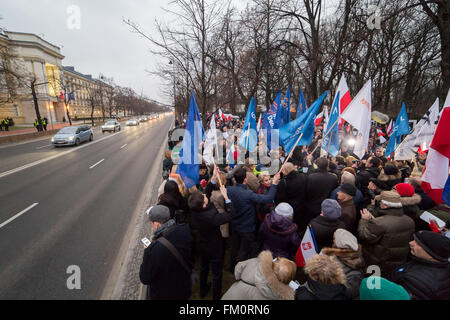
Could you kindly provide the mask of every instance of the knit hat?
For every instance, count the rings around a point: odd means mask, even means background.
[[[375,199],[380,201],[384,204],[391,208],[401,208],[402,206],[400,198],[400,196],[397,192],[393,191],[382,191],[380,194],[375,197]]]
[[[285,202],[282,202],[278,204],[275,209],[275,213],[284,217],[291,218],[292,218],[293,214],[293,210],[292,206]]]
[[[326,199],[322,202],[321,206],[322,212],[325,217],[331,220],[337,220],[341,215],[341,208],[339,204],[336,200],[332,199]]]
[[[150,211],[149,212],[149,218],[150,222],[156,222],[163,223],[167,222],[170,218],[170,211],[168,207],[161,205],[157,205],[153,207],[152,207]]]
[[[431,256],[435,259],[442,262],[447,262],[450,255],[450,239],[443,235],[430,231],[419,231],[414,234],[414,238],[417,243]]]
[[[408,197],[412,197],[414,195],[415,191],[413,186],[408,183],[399,183],[394,186],[394,189],[398,192],[400,196]]]
[[[353,197],[356,195],[356,190],[357,190],[355,186],[351,184],[347,183],[343,183],[339,188],[339,192],[340,191],[349,195]]]
[[[403,287],[384,278],[376,276],[370,276],[370,277],[363,279],[360,286],[360,300],[409,300],[411,299],[407,291]]]
[[[353,251],[357,251],[358,249],[358,242],[356,238],[353,234],[348,231],[344,229],[337,229],[334,233],[334,242],[337,248],[344,249],[349,248],[347,249],[352,249]]]

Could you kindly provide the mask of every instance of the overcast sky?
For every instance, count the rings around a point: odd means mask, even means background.
[[[145,70],[155,69],[157,63],[169,63],[161,60],[149,53],[150,43],[131,32],[129,27],[122,22],[122,17],[129,18],[137,22],[148,32],[154,31],[155,19],[171,19],[161,7],[168,7],[170,0],[116,0],[112,1],[102,0],[0,0],[0,27],[10,31],[33,33],[39,35],[45,40],[60,47],[64,56],[63,65],[68,66],[74,66],[77,71],[97,77],[101,73],[108,77],[113,77],[116,83],[122,86],[132,87],[138,94],[142,92],[155,100],[165,103],[170,103],[171,99],[162,94],[163,83],[157,77],[148,75]],[[70,15],[66,12],[71,5],[77,5],[80,9],[80,29],[70,29],[67,25]]]

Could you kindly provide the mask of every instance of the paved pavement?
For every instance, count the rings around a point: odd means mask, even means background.
[[[77,147],[54,148],[49,145],[49,139],[0,149],[0,265],[0,299],[97,299],[101,297],[113,267],[117,263],[118,253],[138,205],[153,166],[161,161],[161,145],[166,139],[168,130],[173,120],[173,115],[163,119],[153,120],[137,127],[125,127],[118,133],[100,133],[95,129],[93,142],[84,143]],[[81,290],[68,290],[67,280],[73,273],[67,274],[68,266],[78,266],[81,271]]]

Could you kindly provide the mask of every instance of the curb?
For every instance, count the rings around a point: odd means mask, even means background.
[[[161,157],[155,163],[147,178],[147,182],[143,189],[144,191],[139,200],[124,239],[124,241],[119,251],[118,260],[113,268],[107,281],[100,300],[127,300],[131,298],[123,296],[126,290],[128,277],[130,274],[132,264],[135,263],[137,250],[144,251],[140,240],[141,236],[145,229],[145,211],[151,203],[156,201],[158,189],[162,181],[162,177],[160,171],[164,157],[164,150],[167,148],[168,136],[166,136],[159,150]],[[146,286],[140,283],[137,300],[145,300]],[[173,126],[173,121],[168,129],[169,131]],[[140,257],[143,257],[140,252]]]

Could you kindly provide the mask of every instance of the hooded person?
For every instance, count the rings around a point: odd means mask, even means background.
[[[321,254],[331,256],[335,256],[341,264],[346,277],[347,287],[347,293],[353,300],[359,296],[359,289],[361,281],[363,277],[364,260],[362,256],[362,246],[358,242],[356,237],[348,231],[344,229],[337,229],[334,234],[333,247],[326,247],[321,250]]]
[[[293,258],[296,253],[301,242],[301,240],[297,231],[297,225],[292,221],[294,212],[292,207],[287,203],[281,202],[283,203],[278,204],[273,211],[265,216],[264,220],[259,229],[259,239],[262,244],[262,250],[270,250],[275,257],[284,257],[289,259]]]
[[[398,168],[393,164],[388,163],[381,171],[378,177],[378,181],[379,180],[386,184],[386,185],[389,191],[390,190],[397,184],[402,182],[402,174]]]
[[[338,201],[342,209],[341,214],[340,220],[345,223],[345,228],[350,232],[354,233],[356,229],[356,210],[355,205],[353,200],[356,195],[357,190],[355,186],[349,183],[343,183],[339,188],[337,195]]]
[[[295,300],[347,300],[351,298],[347,295],[347,286],[346,277],[341,264],[335,256],[321,255],[315,255],[306,263],[305,270],[307,280],[305,284],[297,289],[295,293]]]
[[[285,258],[276,258],[275,261],[271,252],[267,250],[262,252],[255,258],[240,262],[236,265],[234,273],[237,281],[232,285],[222,297],[222,300],[294,300],[294,291],[288,284],[294,279],[296,272],[296,266],[294,262]]]
[[[409,293],[403,287],[392,282],[384,278],[376,276],[372,276],[362,280],[359,288],[360,296],[360,300],[411,300]]]
[[[341,207],[337,201],[333,199],[325,199],[321,205],[321,214],[317,217],[311,220],[310,224],[313,231],[317,246],[319,251],[324,247],[331,247],[333,243],[333,235],[336,230],[340,228],[345,228],[345,223],[340,220],[341,214]]]
[[[413,300],[450,300],[450,239],[443,235],[430,231],[419,231],[414,234],[414,240],[409,243],[411,250],[411,260],[398,267],[388,276],[388,280],[396,283],[404,287],[409,293]]]
[[[394,191],[384,191],[374,198],[379,204],[372,214],[366,209],[361,210],[361,219],[358,226],[358,237],[363,247],[363,256],[367,265],[377,265],[380,267],[382,276],[388,274],[396,267],[406,262],[409,250],[409,242],[414,232],[415,226],[414,221],[404,214],[399,194]]]
[[[400,183],[395,185],[393,189],[401,196],[400,200],[403,206],[404,214],[408,216],[416,222],[419,219],[418,216],[421,212],[418,206],[421,201],[421,196],[415,193],[414,187],[410,184],[406,183]]]

